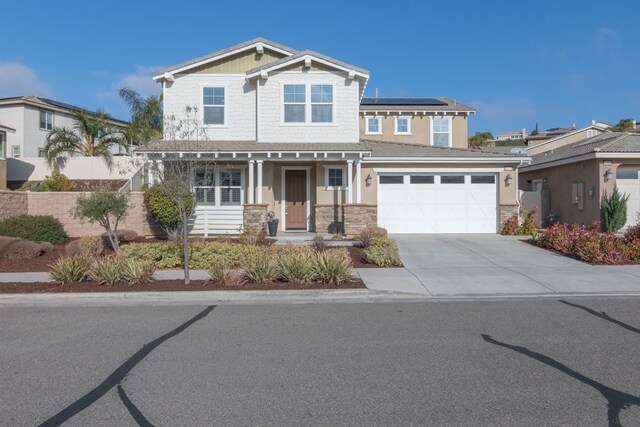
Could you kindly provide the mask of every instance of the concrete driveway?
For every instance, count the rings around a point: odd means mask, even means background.
[[[395,287],[390,280],[393,270],[383,271],[376,269],[375,277],[362,277],[369,287],[381,289],[384,281],[398,290],[442,296],[461,295],[579,293],[607,293],[640,292],[640,266],[592,266],[533,246],[517,238],[486,234],[470,234],[466,235],[399,235],[391,236],[398,242],[406,272],[396,271]],[[373,276],[373,272],[361,271],[363,275]]]

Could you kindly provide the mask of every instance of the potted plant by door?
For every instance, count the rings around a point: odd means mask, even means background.
[[[279,222],[279,219],[275,217],[275,215],[273,211],[268,211],[266,217],[268,229],[269,236],[272,237],[276,236]]]

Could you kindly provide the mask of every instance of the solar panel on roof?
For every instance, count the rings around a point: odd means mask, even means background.
[[[370,97],[366,98],[362,98],[361,105],[384,105],[388,106],[397,105],[414,105],[418,106],[419,105],[440,106],[447,105],[446,103],[434,98],[379,98]]]

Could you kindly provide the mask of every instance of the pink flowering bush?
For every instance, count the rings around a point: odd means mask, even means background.
[[[632,258],[629,244],[613,234],[604,233],[600,232],[600,222],[595,222],[589,227],[576,224],[564,224],[556,223],[543,232],[536,242],[539,246],[573,256],[582,261],[595,264],[621,264]],[[640,260],[640,250],[638,256]]]

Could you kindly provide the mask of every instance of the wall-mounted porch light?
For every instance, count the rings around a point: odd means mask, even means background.
[[[504,181],[505,181],[505,186],[510,186],[513,180],[512,176],[511,174],[507,174]]]
[[[605,173],[604,174],[604,182],[607,182],[612,178],[613,174],[611,169],[607,169]]]
[[[365,179],[365,181],[366,187],[370,187],[372,182],[372,178],[370,174],[369,173]]]

